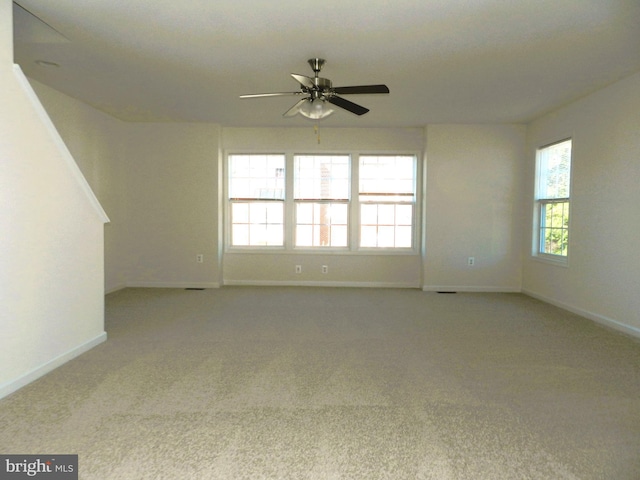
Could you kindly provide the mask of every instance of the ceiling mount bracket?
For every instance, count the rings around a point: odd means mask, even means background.
[[[314,72],[315,72],[316,76],[318,76],[318,74],[321,70],[325,62],[325,59],[317,58],[313,58],[308,60],[308,62]]]

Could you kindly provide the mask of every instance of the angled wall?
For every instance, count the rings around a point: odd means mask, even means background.
[[[527,234],[524,240],[525,259],[523,273],[523,288],[525,292],[613,327],[640,337],[640,252],[637,246],[640,235],[640,189],[637,184],[640,176],[640,72],[537,120],[529,126],[528,135],[526,198]],[[572,190],[568,266],[549,265],[531,256],[531,232],[536,148],[568,137],[572,137]]]
[[[36,81],[29,79],[33,88],[100,203],[108,214],[110,221],[104,228],[105,274],[105,291],[110,292],[127,286],[125,273],[128,267],[128,261],[126,237],[126,214],[127,210],[126,173],[123,168],[127,163],[126,128],[127,124],[95,109],[84,103]]]
[[[103,228],[108,219],[60,138],[19,68],[13,65],[11,1],[0,0],[0,124],[0,255],[0,397],[5,396],[105,339],[104,327]]]

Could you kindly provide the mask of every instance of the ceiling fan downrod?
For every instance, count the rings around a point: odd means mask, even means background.
[[[324,59],[317,58],[313,58],[308,60],[308,62],[314,72],[314,78],[309,80],[312,80],[314,87],[308,92],[312,94],[312,101],[318,98],[318,95],[313,95],[314,92],[323,92],[329,94],[332,87],[332,82],[328,79],[319,77],[319,74],[325,62]]]

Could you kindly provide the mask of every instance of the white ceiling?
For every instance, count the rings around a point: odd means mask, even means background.
[[[390,87],[390,95],[350,95],[345,97],[372,110],[361,118],[343,110],[322,121],[325,126],[409,127],[437,123],[522,123],[640,70],[640,0],[320,0],[17,0],[24,9],[14,7],[15,58],[28,76],[122,119],[132,121],[206,121],[231,126],[302,126],[310,123],[302,117],[282,118],[282,114],[299,99],[295,97],[239,99],[240,94],[299,90],[290,73],[314,76],[306,60],[315,56],[328,60],[321,75],[332,80],[334,86],[384,83]],[[37,65],[37,59],[55,63],[60,67]]]

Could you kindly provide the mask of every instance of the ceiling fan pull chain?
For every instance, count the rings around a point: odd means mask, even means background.
[[[317,123],[314,127],[314,131],[316,135],[317,139],[317,143],[320,144],[320,137],[319,130],[319,126]]]

